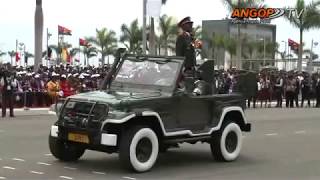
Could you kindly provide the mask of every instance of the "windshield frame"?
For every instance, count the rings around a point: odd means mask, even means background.
[[[179,76],[182,70],[183,65],[184,61],[184,58],[180,57],[172,56],[168,57],[162,56],[144,56],[128,55],[122,59],[118,69],[117,70],[114,76],[113,80],[111,84],[110,89],[115,89],[119,88],[124,89],[145,89],[146,91],[150,90],[154,91],[158,91],[173,92],[176,87],[176,83]],[[169,86],[155,85],[141,84],[125,82],[120,82],[115,80],[117,76],[125,61],[129,61],[138,62],[143,62],[145,61],[156,62],[156,61],[165,63],[170,62],[176,63],[178,64],[177,71],[174,76],[173,84]],[[116,86],[118,88],[113,88]]]

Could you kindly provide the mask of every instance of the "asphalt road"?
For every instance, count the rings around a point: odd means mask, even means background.
[[[69,179],[113,179],[127,179],[131,180],[138,179],[155,179],[210,180],[214,179],[255,180],[270,180],[277,179],[282,180],[286,179],[291,180],[316,180],[320,179],[320,109],[284,109],[259,109],[246,111],[248,119],[253,125],[253,132],[245,134],[243,147],[240,157],[236,162],[228,163],[220,163],[213,160],[210,152],[209,145],[199,143],[195,145],[184,144],[178,149],[170,149],[168,153],[161,154],[156,165],[151,172],[140,174],[131,173],[121,168],[117,154],[110,155],[91,151],[87,151],[83,157],[76,163],[64,163],[57,160],[50,154],[47,141],[50,126],[55,120],[55,116],[49,115],[44,111],[16,112],[17,118],[10,118],[0,119],[0,179],[42,179],[54,179],[58,180]]]

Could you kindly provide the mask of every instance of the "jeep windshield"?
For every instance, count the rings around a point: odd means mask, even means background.
[[[151,86],[170,87],[174,86],[177,77],[180,71],[181,65],[181,61],[167,60],[161,59],[157,60],[156,58],[151,60],[146,58],[141,60],[139,59],[127,59],[123,62],[121,67],[118,72],[114,80],[113,85],[117,85],[126,86],[134,85]]]

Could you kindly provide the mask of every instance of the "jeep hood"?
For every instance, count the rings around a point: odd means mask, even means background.
[[[118,91],[116,92],[108,93],[104,91],[91,91],[93,92],[82,93],[75,95],[69,97],[69,99],[77,99],[87,101],[91,101],[107,103],[111,105],[119,105],[123,102],[134,101],[138,101],[151,98],[158,98],[162,96],[164,96],[164,94],[160,92],[147,92],[143,91],[139,92],[138,91],[132,92],[122,92]]]

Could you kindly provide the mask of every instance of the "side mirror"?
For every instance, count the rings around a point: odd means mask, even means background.
[[[61,110],[63,105],[63,103],[59,102],[55,104],[55,111],[58,118],[60,115]]]
[[[64,103],[65,99],[61,100],[57,100],[59,101],[52,105],[51,106],[49,110],[49,113],[52,114],[58,115],[56,116],[59,117],[61,111]]]

